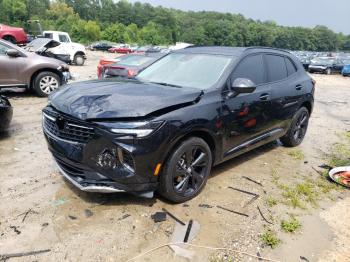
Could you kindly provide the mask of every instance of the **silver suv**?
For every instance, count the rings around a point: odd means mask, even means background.
[[[66,83],[69,77],[69,66],[61,61],[53,58],[41,56],[34,52],[29,52],[21,48],[6,41],[0,40],[0,88],[7,87],[23,87],[29,89],[34,90],[38,96],[43,97],[47,96],[61,85]]]

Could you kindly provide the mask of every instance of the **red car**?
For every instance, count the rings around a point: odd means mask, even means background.
[[[15,27],[8,26],[3,24],[0,24],[0,38],[13,43],[14,44],[23,44],[27,43],[27,35],[24,30],[23,28]]]
[[[109,52],[114,53],[119,53],[128,54],[133,52],[130,48],[130,47],[125,46],[123,47],[115,47],[108,49]]]

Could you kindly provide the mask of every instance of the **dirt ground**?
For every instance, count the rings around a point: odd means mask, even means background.
[[[340,133],[350,130],[350,79],[339,76],[312,75],[317,82],[315,107],[311,118],[308,132],[303,144],[296,149],[284,148],[277,141],[215,167],[205,189],[199,196],[183,205],[172,205],[156,197],[152,199],[143,199],[124,193],[107,195],[81,193],[62,178],[48,151],[41,127],[41,110],[48,100],[17,90],[1,91],[9,96],[14,109],[14,116],[9,132],[0,135],[0,254],[47,249],[52,251],[40,255],[9,259],[14,261],[125,261],[152,248],[169,242],[175,223],[170,217],[164,222],[155,224],[151,218],[152,214],[165,208],[184,221],[192,219],[199,222],[200,230],[192,243],[198,245],[229,248],[282,261],[350,261],[350,252],[348,246],[350,239],[350,191],[339,189],[321,195],[316,205],[301,209],[285,205],[274,175],[278,173],[281,180],[290,185],[306,178],[316,180],[320,176],[312,169],[324,163],[333,145],[342,140]],[[191,247],[195,254],[193,261],[255,261],[256,259],[230,252],[219,252]],[[106,54],[89,52],[86,66],[80,67],[71,66],[71,71],[76,74],[76,81],[95,79],[97,60]],[[187,261],[173,253],[167,246],[134,261]],[[280,230],[280,223],[289,213],[297,216],[303,225],[296,233],[285,233]],[[273,228],[282,242],[274,249],[262,245],[260,235],[268,228]],[[245,194],[232,190],[229,186],[257,193],[261,196],[251,204],[245,205],[250,198]],[[217,208],[218,205],[247,214],[248,218]],[[271,207],[266,204],[266,199],[271,196],[281,201]],[[263,186],[250,182],[244,176],[260,181]],[[263,214],[272,225],[263,220],[256,206],[261,209]],[[301,152],[304,157],[293,157],[293,152]],[[209,208],[199,207],[200,204],[209,204]]]

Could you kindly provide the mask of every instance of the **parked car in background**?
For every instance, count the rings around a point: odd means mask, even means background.
[[[0,95],[0,132],[6,131],[8,128],[12,119],[13,113],[13,109],[8,99],[4,96]]]
[[[130,55],[124,58],[120,61],[116,63],[105,65],[102,70],[101,78],[122,77],[128,77],[128,78],[136,76],[138,73],[164,56],[164,54],[158,53],[153,54],[140,54]]]
[[[0,39],[3,39],[10,42],[14,44],[26,44],[27,42],[27,35],[25,32],[23,28],[15,27],[7,26],[9,25],[0,24]]]
[[[115,47],[115,46],[109,43],[105,42],[96,42],[98,43],[91,44],[89,47],[90,50],[94,51],[98,50],[99,51],[107,51],[111,48]]]
[[[325,74],[329,75],[337,71],[339,72],[339,60],[336,59],[331,57],[314,57],[316,58],[312,59],[310,64],[308,70],[310,73],[314,73],[316,72]]]
[[[49,105],[43,109],[43,131],[49,147],[62,175],[75,186],[84,191],[109,193],[125,191],[149,197],[156,191],[165,198],[176,203],[184,202],[197,196],[205,186],[213,165],[216,165],[279,138],[284,146],[292,147],[301,144],[307,131],[309,118],[313,108],[315,83],[306,72],[295,56],[286,51],[264,48],[195,47],[176,51],[165,56],[142,71],[133,79],[113,79],[75,83],[57,91],[49,97]]]
[[[343,76],[350,76],[350,63],[347,64],[343,67],[342,72],[341,72]]]
[[[134,50],[134,53],[143,54],[147,52],[151,47],[152,49],[152,46],[141,46]]]
[[[309,67],[311,63],[311,59],[306,57],[302,58],[300,58],[301,63],[302,63],[305,70],[308,71]]]
[[[70,63],[71,61],[70,55],[63,52],[61,53],[63,54],[53,53],[51,50],[56,47],[60,45],[61,43],[49,38],[36,38],[24,47],[24,49],[30,52],[34,52],[38,54],[43,56],[50,57],[63,61],[65,63]]]
[[[133,52],[129,45],[121,45],[123,46],[113,47],[109,49],[108,48],[108,52],[115,53],[128,54]]]
[[[125,56],[121,56],[114,58],[105,58],[105,57],[100,59],[98,64],[97,67],[97,77],[100,78],[101,78],[102,72],[103,67],[106,65],[115,63],[120,61],[128,57],[128,55],[123,55]]]
[[[69,66],[61,61],[53,58],[39,55],[34,52],[29,52],[17,46],[6,41],[0,40],[0,88],[7,87],[21,87],[35,91],[37,95],[42,97],[47,96],[61,85],[67,82],[69,75]]]
[[[59,31],[44,31],[42,35],[46,38],[50,38],[60,43],[62,43],[56,47],[51,49],[51,52],[58,55],[67,54],[70,56],[70,63],[73,63],[79,66],[80,66],[84,65],[86,58],[86,52],[85,48],[86,47],[81,44],[72,42],[70,37],[68,33]]]

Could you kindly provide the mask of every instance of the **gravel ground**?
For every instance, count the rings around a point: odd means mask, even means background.
[[[284,261],[300,261],[300,255],[312,261],[350,261],[349,249],[345,246],[349,240],[350,234],[348,230],[350,195],[346,190],[339,190],[331,193],[332,198],[324,197],[317,207],[311,207],[306,210],[295,210],[288,206],[280,204],[270,208],[266,203],[266,197],[280,195],[271,175],[276,168],[281,178],[292,184],[300,180],[303,174],[317,180],[318,174],[311,169],[323,163],[327,154],[334,143],[342,141],[338,133],[350,130],[350,112],[349,105],[350,77],[313,75],[317,82],[315,107],[305,141],[298,149],[303,152],[304,157],[301,161],[290,156],[291,149],[280,146],[277,142],[270,144],[215,167],[204,191],[196,198],[183,205],[172,205],[158,198],[144,199],[121,193],[112,195],[88,194],[75,189],[61,177],[48,151],[41,127],[41,109],[46,105],[47,99],[38,98],[31,94],[13,90],[2,92],[9,96],[14,107],[14,115],[9,132],[0,135],[0,198],[2,203],[0,207],[0,254],[46,249],[51,249],[50,253],[14,259],[10,261],[125,261],[151,248],[169,242],[175,222],[171,219],[155,225],[150,216],[164,207],[184,221],[192,219],[198,221],[201,227],[197,236],[192,244],[231,248]],[[278,228],[279,220],[289,213],[297,214],[303,225],[302,230],[294,234],[278,233],[283,242],[280,246],[273,250],[268,247],[262,247],[259,235],[269,226],[261,217],[257,209],[258,204],[266,218],[275,218],[274,227]],[[112,56],[106,53],[90,52],[85,66],[81,67],[72,66],[71,70],[77,77],[76,81],[86,80],[95,78],[97,61],[102,56]],[[196,252],[192,261],[217,261],[226,255],[235,257],[240,261],[251,261],[252,259],[232,253],[216,253],[208,250],[191,248]],[[170,249],[165,247],[135,261],[187,261],[180,257],[175,257]],[[244,206],[250,198],[227,187],[232,186],[258,193],[261,197],[252,204]],[[250,215],[245,217],[216,208],[217,204]],[[245,176],[261,181],[263,188],[241,177]],[[212,208],[199,207],[199,204],[209,204]]]

